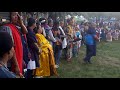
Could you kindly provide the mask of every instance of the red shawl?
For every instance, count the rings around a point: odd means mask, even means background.
[[[22,73],[23,69],[22,68],[23,54],[23,48],[22,43],[21,36],[16,26],[12,24],[8,24],[5,26],[9,26],[12,32],[13,37],[14,41],[14,45],[15,45],[14,49],[15,49],[16,56],[20,70],[20,73]],[[14,73],[14,68],[12,70]],[[13,67],[14,67],[14,66],[13,65]]]

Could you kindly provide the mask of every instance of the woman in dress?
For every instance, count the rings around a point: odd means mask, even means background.
[[[55,67],[55,61],[54,56],[53,49],[51,45],[48,40],[47,40],[43,34],[41,34],[43,31],[41,27],[42,26],[38,24],[36,29],[34,30],[36,34],[36,37],[38,41],[38,46],[41,52],[39,56],[39,60],[40,66],[39,68],[36,68],[35,75],[36,78],[38,78],[42,76],[42,77],[46,77],[53,76],[53,75],[58,76],[57,71]]]

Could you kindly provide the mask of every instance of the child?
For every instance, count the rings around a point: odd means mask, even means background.
[[[81,44],[81,40],[80,40],[76,41],[76,42],[74,46],[75,46],[74,49],[75,47],[74,51],[76,58],[78,54],[80,49]],[[82,39],[82,36],[80,32],[78,27],[75,27],[75,39],[80,38],[78,39]]]
[[[111,42],[112,42],[112,37],[111,32],[113,31],[109,30],[109,32],[107,29],[106,40],[106,41]]]
[[[118,40],[119,34],[119,30],[117,29],[115,33],[115,40]]]

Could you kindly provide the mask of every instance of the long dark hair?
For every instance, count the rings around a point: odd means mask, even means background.
[[[11,16],[13,12],[9,12],[9,17],[10,23],[12,19]],[[18,12],[19,15],[21,15],[21,12]]]
[[[36,23],[36,26],[33,31],[36,33],[34,34],[38,33],[39,27],[39,25],[42,25],[40,23]]]

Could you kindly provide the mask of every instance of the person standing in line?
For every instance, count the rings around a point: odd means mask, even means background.
[[[33,78],[34,76],[34,72],[36,68],[37,67],[37,68],[40,67],[39,61],[39,57],[40,51],[38,47],[38,43],[37,45],[38,42],[34,32],[35,26],[36,28],[36,23],[35,19],[31,18],[29,18],[28,21],[28,28],[27,26],[28,30],[28,34],[26,35],[27,37],[27,39],[29,51],[31,55],[30,59],[33,61],[35,61],[35,65],[36,67],[33,69],[32,70],[30,69],[27,70],[27,76],[25,77],[29,78]]]
[[[75,30],[75,38],[78,39],[80,39],[76,41],[76,48],[75,53],[75,57],[77,57],[81,46],[82,35],[81,34],[78,27],[76,25]]]
[[[61,38],[63,38],[62,45],[62,50],[64,57],[64,59],[67,59],[67,42],[66,35],[64,29],[64,21],[62,20],[60,20],[60,23],[59,28],[61,32],[62,33]]]
[[[73,37],[73,18],[71,18],[67,20],[68,24],[66,29],[67,41],[68,45],[67,46],[67,61],[70,62],[72,57],[72,49],[73,43],[72,45]]]
[[[44,26],[43,32],[43,34],[45,30],[46,35],[47,36],[45,36],[48,41],[49,41],[51,45],[54,46],[54,44],[56,41],[56,39],[54,38],[52,30],[53,26],[53,20],[51,19],[48,20],[48,24],[47,25],[47,20],[44,18],[40,18],[39,21],[41,24],[43,28]],[[53,47],[53,48],[54,48],[55,47]]]
[[[54,36],[57,41],[55,44],[54,54],[56,63],[56,68],[58,68],[60,63],[60,60],[62,52],[62,38],[60,37],[62,34],[59,28],[59,21],[55,21],[53,29],[53,34]]]
[[[37,24],[37,28],[33,31],[36,33],[36,37],[38,41],[38,46],[41,51],[40,56],[39,54],[39,59],[40,67],[38,68],[36,68],[35,73],[35,78],[47,77],[54,76],[58,76],[57,71],[55,67],[55,63],[54,54],[52,46],[49,42],[44,36],[43,33],[42,35],[43,30],[40,24]]]

